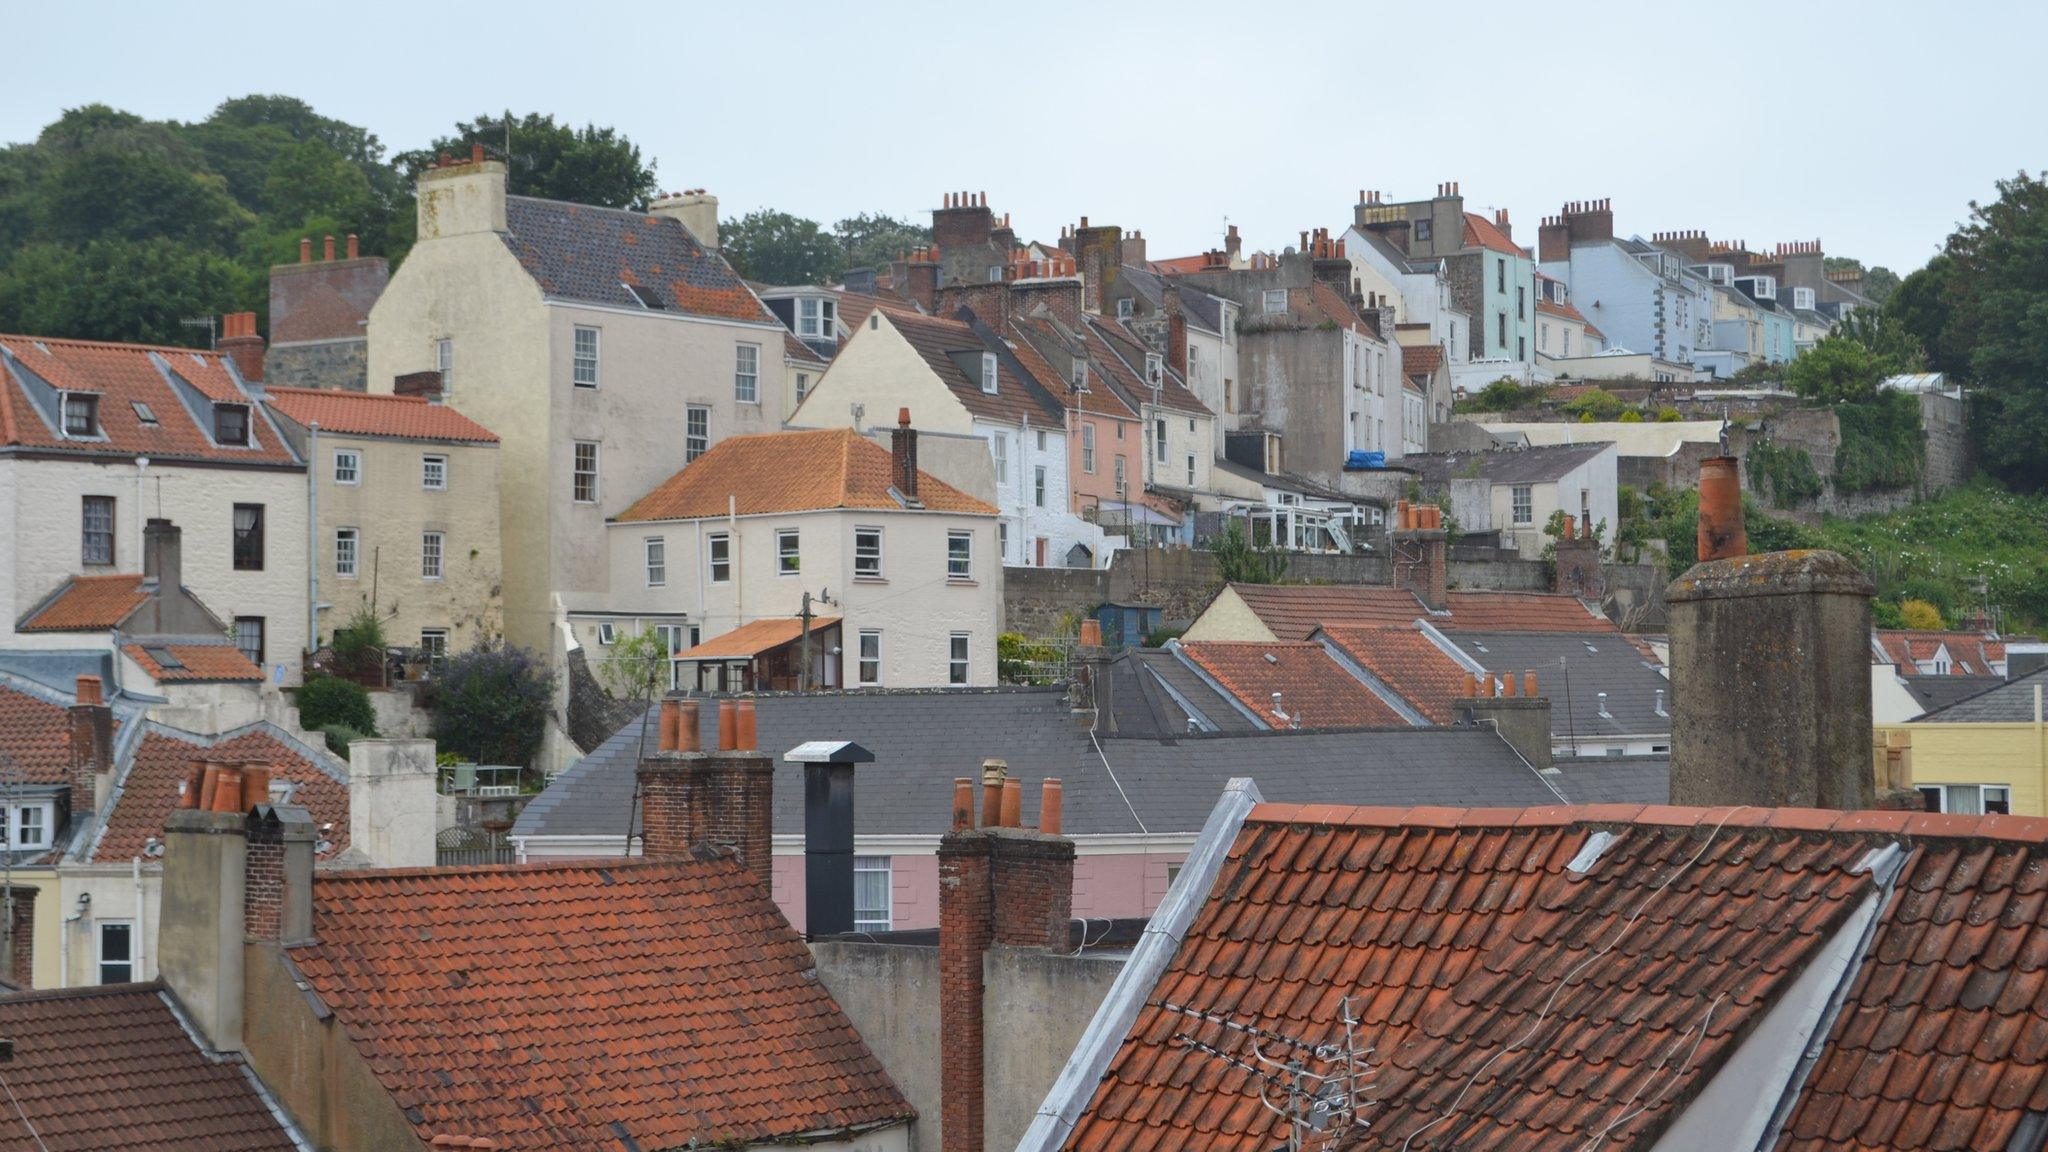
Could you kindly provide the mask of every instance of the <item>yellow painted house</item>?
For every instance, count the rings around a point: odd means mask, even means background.
[[[2048,689],[2048,671],[2029,674],[1906,723],[1877,725],[1875,742],[1881,757],[1886,744],[1910,746],[1910,776],[1933,810],[1958,813],[2003,812],[2031,816],[2048,816],[2048,724],[2044,724],[2043,695]]]

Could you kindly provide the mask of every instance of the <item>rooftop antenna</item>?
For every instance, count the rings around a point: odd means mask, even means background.
[[[178,323],[181,327],[198,329],[203,328],[208,332],[208,350],[214,350],[217,346],[216,317],[209,315],[204,317],[181,318]]]
[[[1176,1033],[1170,1041],[1249,1074],[1257,1085],[1262,1106],[1288,1122],[1287,1143],[1275,1152],[1328,1152],[1349,1144],[1371,1125],[1359,1114],[1374,1103],[1366,1094],[1374,1074],[1366,1061],[1373,1049],[1360,1047],[1353,997],[1345,996],[1340,1005],[1341,1038],[1320,1044],[1190,1007],[1162,1002],[1160,1008],[1220,1029],[1224,1034],[1211,1044],[1185,1032]],[[1268,1054],[1269,1046],[1284,1055]]]

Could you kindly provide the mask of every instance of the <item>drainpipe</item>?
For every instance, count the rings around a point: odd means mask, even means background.
[[[146,971],[146,942],[149,938],[146,928],[146,911],[143,882],[141,871],[141,856],[131,857],[133,890],[135,903],[132,968],[133,978],[142,980]]]
[[[317,651],[319,601],[317,590],[319,526],[318,513],[317,479],[319,470],[319,424],[316,420],[309,423],[308,480],[309,504],[307,598],[308,632],[305,651],[309,654]]]
[[[736,515],[736,493],[728,493],[728,523],[729,557],[733,566],[732,578],[736,627],[744,623],[743,598],[744,581],[743,554]]]

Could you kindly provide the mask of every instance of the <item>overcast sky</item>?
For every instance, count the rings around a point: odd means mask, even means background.
[[[2048,2],[1918,3],[1400,3],[945,3],[383,3],[266,3],[9,4],[9,40],[28,49],[9,55],[0,140],[25,142],[65,108],[99,100],[153,118],[201,119],[223,98],[255,92],[295,94],[324,114],[370,128],[394,151],[423,143],[458,120],[508,108],[618,127],[656,161],[662,187],[707,186],[730,217],[767,205],[827,222],[867,209],[923,218],[947,190],[982,190],[1025,238],[1051,238],[1079,216],[1145,231],[1154,258],[1216,246],[1226,219],[1241,226],[1248,248],[1280,249],[1306,228],[1345,226],[1360,188],[1416,199],[1455,179],[1473,210],[1510,209],[1518,242],[1533,245],[1537,220],[1569,199],[1612,198],[1620,233],[1696,228],[1758,247],[1819,237],[1828,251],[1906,272],[1920,265],[1998,177],[2048,164],[2038,50],[2048,34]]]

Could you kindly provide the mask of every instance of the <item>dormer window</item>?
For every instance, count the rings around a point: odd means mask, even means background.
[[[830,299],[814,298],[800,298],[796,301],[797,315],[796,333],[802,339],[828,340],[837,339],[836,303]]]
[[[243,404],[216,404],[214,410],[215,423],[214,438],[217,444],[247,447],[250,442],[250,411],[248,406]]]
[[[984,352],[981,358],[981,388],[984,393],[995,394],[998,389],[998,362],[995,354]]]
[[[1813,288],[1805,287],[1795,287],[1793,291],[1794,307],[1800,310],[1812,310],[1815,304]]]
[[[1127,297],[1116,301],[1116,314],[1119,319],[1130,319],[1133,314],[1133,301]]]
[[[1088,384],[1088,366],[1085,360],[1077,358],[1072,362],[1071,382],[1076,391],[1086,391]]]
[[[101,434],[98,419],[98,397],[92,394],[67,392],[62,395],[62,411],[64,436],[71,438],[99,438]]]
[[[1283,289],[1269,289],[1263,291],[1263,310],[1265,314],[1280,314],[1287,312],[1287,291]]]
[[[1147,354],[1145,360],[1145,370],[1147,383],[1154,387],[1160,387],[1163,383],[1164,375],[1162,358],[1157,354]]]

